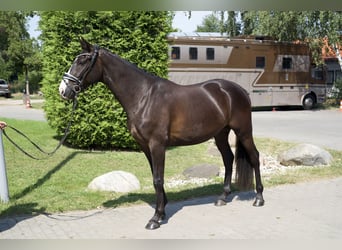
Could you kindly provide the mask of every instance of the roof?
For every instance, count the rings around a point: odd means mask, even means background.
[[[298,41],[294,42],[280,42],[272,39],[271,37],[262,35],[253,35],[241,36],[231,37],[227,35],[227,32],[222,34],[218,32],[172,32],[167,35],[168,40],[173,41],[190,41],[194,42],[195,41],[199,42],[203,41],[230,42],[230,41],[239,42],[260,43],[277,44],[282,45],[301,44],[306,44]]]
[[[169,33],[168,37],[190,37],[207,38],[228,38],[228,35],[225,33],[222,34],[218,32],[173,32]]]

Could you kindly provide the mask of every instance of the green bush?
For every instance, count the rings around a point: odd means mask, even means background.
[[[108,49],[131,62],[148,71],[162,77],[167,77],[168,52],[166,36],[171,30],[171,14],[167,12],[145,12],[141,11],[131,12],[125,11],[121,12],[103,11],[99,12],[93,11],[82,12],[62,11],[54,11],[52,12],[41,12],[40,28],[42,32],[43,50],[43,92],[46,99],[45,110],[49,124],[56,129],[59,135],[63,134],[64,130],[70,119],[72,103],[64,101],[59,97],[58,89],[63,73],[67,71],[75,57],[80,52],[79,35],[90,41]],[[137,149],[137,145],[127,130],[126,123],[126,115],[121,106],[104,84],[98,83],[78,96],[78,105],[67,141],[71,146],[85,148],[108,148]]]
[[[342,101],[342,79],[337,79],[334,84],[332,88],[328,90],[328,97],[326,100],[324,105],[328,107],[339,107],[340,105],[340,101]]]
[[[35,70],[31,71],[33,72],[29,72],[29,74],[28,78],[29,82],[30,94],[37,93],[40,89],[40,83],[42,79],[42,76],[40,72]],[[23,91],[26,87],[26,76],[21,74],[18,76],[18,80],[10,83],[11,85],[11,92],[14,93],[22,93]]]
[[[339,103],[342,99],[342,80],[341,78],[339,79],[334,83],[333,94],[333,98]]]

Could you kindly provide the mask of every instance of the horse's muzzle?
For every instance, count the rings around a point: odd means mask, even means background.
[[[71,87],[67,86],[66,88],[60,91],[60,94],[63,99],[70,100],[74,99],[76,97],[76,93]]]

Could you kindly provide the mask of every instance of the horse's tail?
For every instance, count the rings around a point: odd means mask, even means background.
[[[249,158],[245,148],[238,138],[237,137],[236,142],[235,158],[236,166],[236,170],[235,183],[237,186],[239,190],[249,190],[253,189],[253,184],[254,172],[249,160]]]

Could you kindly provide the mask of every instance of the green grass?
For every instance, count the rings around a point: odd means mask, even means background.
[[[324,167],[307,167],[290,169],[284,173],[278,173],[273,175],[265,180],[265,186],[271,186],[283,184],[295,183],[309,181],[326,178],[332,178],[342,176],[342,151],[326,149],[332,156],[333,160],[330,166]],[[277,140],[268,138],[257,138],[256,141],[257,147],[259,151],[272,156],[275,157],[280,153],[292,147],[297,144]]]
[[[50,158],[37,161],[29,158],[20,152],[4,137],[3,140],[4,146],[10,197],[10,201],[6,203],[0,203],[0,217],[16,214],[33,214],[39,212],[57,212],[73,210],[86,210],[98,207],[116,207],[145,202],[150,203],[154,202],[155,198],[150,168],[144,154],[140,152],[118,151],[90,151],[73,149],[63,146]],[[167,151],[166,157],[165,182],[173,178],[181,178],[183,170],[196,164],[207,163],[222,166],[221,157],[207,155],[208,143],[193,146],[173,148]],[[98,192],[87,190],[87,186],[92,179],[99,175],[115,170],[122,170],[130,172],[137,176],[141,184],[141,190],[137,192],[126,194],[107,192]],[[320,178],[329,178],[342,175],[342,152],[336,151],[330,151],[334,157],[334,162],[330,167],[309,169],[301,169],[284,174],[272,176],[264,181],[265,187],[287,183],[292,183]],[[29,121],[1,118],[12,126],[25,133],[44,149],[51,152],[59,142],[55,137],[55,132],[45,122]],[[173,201],[208,195],[219,195],[222,190],[222,178],[217,178],[208,185],[197,186],[193,184],[172,188],[166,188],[169,200]],[[292,144],[264,138],[257,138],[256,143],[259,151],[275,156],[279,152],[292,146]],[[6,131],[9,136],[28,151],[37,156],[43,156],[33,149],[25,140],[14,133],[11,129],[7,128]]]

